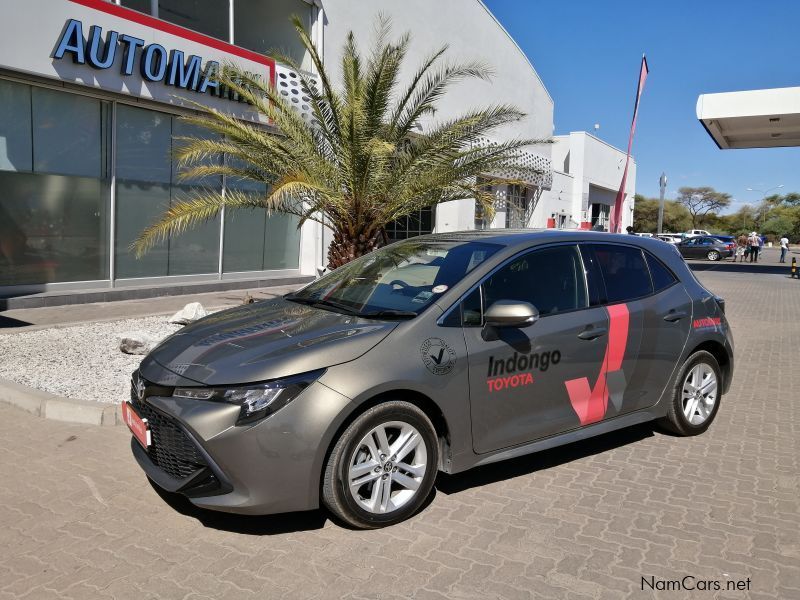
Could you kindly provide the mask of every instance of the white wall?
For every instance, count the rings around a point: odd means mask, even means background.
[[[494,72],[493,81],[467,80],[455,86],[441,100],[434,120],[448,119],[469,109],[496,103],[512,103],[528,114],[523,121],[497,130],[495,136],[498,140],[519,137],[546,139],[553,135],[553,101],[539,77],[521,50],[484,5],[476,0],[325,0],[323,4],[326,18],[324,59],[330,70],[333,64],[337,78],[342,47],[349,31],[353,31],[364,52],[369,50],[377,16],[382,14],[391,18],[394,37],[410,31],[412,39],[401,77],[407,83],[421,63],[433,52],[446,43],[449,47],[443,62],[460,62],[477,60],[488,64]],[[541,154],[549,157],[549,144],[536,149]]]
[[[597,188],[598,196],[614,198],[619,189],[625,164],[625,152],[586,132],[572,132],[566,135],[555,136],[552,148],[552,162],[554,170],[553,188],[543,194],[543,200],[537,210],[542,212],[545,219],[568,204],[570,208],[566,212],[572,214],[575,221],[580,221],[582,211],[586,210],[589,199],[590,187]],[[632,207],[636,181],[636,163],[632,156],[628,169],[622,215],[622,229],[632,223]],[[569,200],[564,202],[565,187],[570,189]],[[535,216],[536,227],[542,219]]]

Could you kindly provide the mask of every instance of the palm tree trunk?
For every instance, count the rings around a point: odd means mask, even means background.
[[[356,234],[339,230],[335,230],[332,242],[328,250],[328,269],[334,269],[370,252],[382,245],[381,240],[380,230],[372,231],[363,231]]]

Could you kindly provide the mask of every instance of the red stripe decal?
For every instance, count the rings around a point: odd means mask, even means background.
[[[606,375],[611,372],[617,371],[621,369],[627,344],[629,329],[629,311],[626,304],[619,304],[606,307],[609,317],[609,329],[608,342],[600,370],[594,385],[590,388],[587,377],[564,381],[572,405],[582,425],[591,424],[602,420],[606,413],[609,396],[606,384]]]

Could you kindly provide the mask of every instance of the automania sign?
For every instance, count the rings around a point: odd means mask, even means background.
[[[145,81],[157,82],[200,93],[209,93],[216,96],[233,100],[241,100],[238,95],[220,84],[217,77],[220,67],[219,62],[209,60],[203,66],[203,59],[196,55],[185,56],[183,51],[172,49],[168,51],[164,46],[154,43],[146,45],[143,39],[111,30],[103,37],[102,28],[94,25],[89,28],[88,36],[84,36],[83,25],[79,20],[69,19],[52,56],[59,61],[70,55],[74,63],[82,65],[86,64],[98,70],[110,69],[117,61],[117,56],[121,55],[120,70],[121,76],[132,76],[136,70]]]

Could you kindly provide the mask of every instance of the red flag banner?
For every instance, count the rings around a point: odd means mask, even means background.
[[[625,195],[625,189],[629,163],[641,95],[649,72],[647,61],[643,54],[641,65],[630,132],[625,165],[619,190],[616,197],[614,206],[611,213],[609,231],[613,233],[619,233],[621,229],[621,215],[623,203]]]

